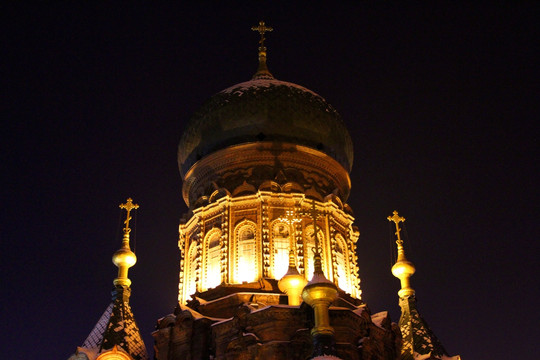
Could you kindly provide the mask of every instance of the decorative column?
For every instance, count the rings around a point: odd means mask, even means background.
[[[229,220],[230,204],[230,200],[228,199],[224,204],[223,202],[223,207],[221,223],[220,252],[220,263],[221,283],[226,283],[228,278],[228,268],[227,264],[228,260],[229,238]]]

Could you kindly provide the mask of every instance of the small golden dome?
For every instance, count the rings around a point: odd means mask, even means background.
[[[137,260],[136,256],[130,249],[122,248],[121,248],[113,254],[112,260],[115,265],[120,268],[121,267],[131,267],[135,264]]]
[[[407,260],[403,260],[405,261],[399,261],[394,264],[392,268],[392,274],[396,277],[400,279],[403,277],[408,277],[412,276],[415,272],[415,267],[413,263]]]
[[[288,295],[289,305],[295,306],[300,305],[301,301],[301,294],[303,289],[307,283],[307,281],[304,276],[300,275],[296,267],[289,267],[287,273],[279,280],[278,285],[279,289],[283,292]]]

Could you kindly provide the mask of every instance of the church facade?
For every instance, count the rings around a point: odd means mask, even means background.
[[[420,340],[417,327],[425,324],[415,308],[414,291],[402,291],[410,288],[408,281],[413,272],[403,256],[395,274],[402,280],[400,298],[403,314],[399,325],[392,323],[386,312],[373,314],[362,300],[356,249],[359,232],[354,223],[353,211],[347,203],[351,186],[349,174],[353,160],[352,140],[338,112],[319,95],[299,85],[275,79],[266,66],[265,33],[272,30],[262,22],[254,30],[260,33],[259,68],[251,80],[232,86],[211,97],[192,117],[180,140],[178,162],[183,181],[182,193],[189,210],[180,222],[178,244],[181,256],[179,279],[178,305],[173,313],[159,319],[153,335],[156,360],[216,359],[296,359],[441,359],[450,358],[427,327]],[[101,352],[119,348],[132,359],[137,359],[118,343]],[[395,220],[399,239],[399,220]]]

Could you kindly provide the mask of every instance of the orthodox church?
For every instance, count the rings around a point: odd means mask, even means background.
[[[265,34],[273,29],[260,22],[253,30],[260,34],[258,54],[259,66],[251,80],[234,85],[212,96],[192,117],[180,140],[178,151],[178,164],[183,180],[182,195],[189,209],[180,222],[178,244],[181,256],[179,280],[178,304],[174,312],[158,320],[153,336],[154,360],[206,359],[256,359],[267,360],[290,359],[341,359],[346,360],[373,359],[460,359],[459,355],[450,357],[419,313],[410,279],[416,268],[405,256],[400,224],[406,220],[395,211],[387,220],[395,224],[398,259],[391,271],[402,282],[398,297],[402,313],[398,324],[392,323],[386,312],[373,314],[362,300],[356,252],[359,231],[354,224],[353,211],[347,203],[351,187],[350,172],[353,160],[352,140],[338,112],[320,96],[307,88],[274,78],[266,64]],[[115,359],[143,360],[149,358],[129,304],[130,284],[128,269],[136,263],[136,257],[129,247],[130,215],[138,206],[130,200],[119,206],[127,211],[121,249],[114,254],[113,262],[119,269],[114,285],[112,302],[86,340],[70,359],[98,360]]]

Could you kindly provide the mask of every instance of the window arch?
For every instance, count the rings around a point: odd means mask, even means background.
[[[205,241],[205,279],[204,283],[206,289],[213,288],[217,286],[221,283],[221,248],[220,244],[221,232],[218,228],[213,228],[206,234]]]
[[[272,226],[272,240],[271,244],[272,260],[272,272],[275,279],[280,279],[284,276],[288,269],[290,245],[290,228],[288,224],[280,221],[275,221]]]
[[[252,282],[258,280],[258,262],[256,244],[257,246],[256,238],[257,239],[256,227],[254,223],[250,221],[243,221],[236,227],[235,236],[236,240],[235,253],[236,251],[235,281],[240,283],[245,282]]]
[[[187,273],[185,287],[185,298],[191,297],[196,291],[197,281],[197,243],[193,242],[190,246],[188,251],[187,262],[188,260],[187,267]]]
[[[314,258],[313,258],[315,247],[314,229],[313,225],[307,225],[304,230],[304,251],[305,275],[308,282],[313,277],[314,267]],[[324,243],[324,235],[322,231],[318,228],[317,235],[319,243],[319,246],[322,247]],[[324,252],[321,248],[321,258],[323,265],[323,270],[325,261],[324,256]]]
[[[335,237],[335,259],[337,271],[336,275],[339,288],[350,294],[352,293],[350,282],[348,256],[348,251],[346,242],[341,234],[337,234]]]

